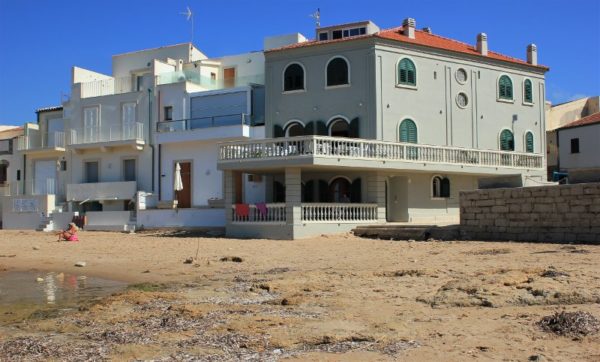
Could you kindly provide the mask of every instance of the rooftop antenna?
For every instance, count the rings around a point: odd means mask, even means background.
[[[308,15],[312,18],[315,19],[315,24],[316,28],[320,28],[321,27],[320,18],[321,20],[320,8],[318,8],[316,12],[312,14]]]
[[[186,12],[182,12],[178,13],[181,15],[185,15],[186,16],[186,20],[189,21],[191,18],[191,42],[193,45],[194,31],[194,19],[193,15],[194,15],[189,6],[186,6],[187,10]]]

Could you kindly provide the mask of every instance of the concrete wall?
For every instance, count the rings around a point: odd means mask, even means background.
[[[129,211],[103,211],[99,212],[86,212],[87,220],[89,226],[119,226],[128,224],[130,220],[130,215],[131,215]]]
[[[34,230],[39,226],[43,218],[51,213],[55,207],[55,199],[54,195],[28,195],[24,196],[2,196],[0,204],[2,207],[2,227],[5,229],[11,229]],[[33,207],[33,209],[20,212],[14,209],[15,200],[28,200]]]
[[[461,192],[460,197],[461,228],[469,238],[479,240],[515,240],[545,242],[567,242],[600,243],[600,183],[591,183],[587,184],[565,185],[511,189],[502,189]]]
[[[141,70],[139,69],[149,68],[148,63],[150,63],[155,59],[166,60],[167,58],[176,59],[181,59],[186,63],[195,60],[199,60],[207,58],[203,54],[196,49],[191,47],[189,42],[180,44],[132,52],[113,56],[112,61],[113,76],[118,77],[129,76],[131,71]]]
[[[594,96],[580,99],[555,106],[547,110],[547,125],[546,129],[549,131],[560,127],[579,119],[594,113],[600,112],[600,96]]]
[[[212,209],[206,208],[194,208],[192,209],[166,210],[160,210],[156,209],[150,210],[140,210],[137,214],[137,226],[141,228],[168,227],[225,227],[225,211],[221,208]]]
[[[561,170],[568,170],[586,168],[600,168],[600,123],[585,126],[562,129],[558,130],[559,158],[559,166]],[[571,153],[571,139],[579,138],[579,153]]]

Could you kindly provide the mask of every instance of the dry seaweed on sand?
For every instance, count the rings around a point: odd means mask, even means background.
[[[537,324],[545,331],[564,336],[579,337],[594,334],[600,332],[600,321],[590,313],[578,311],[579,312],[557,312],[553,315],[543,317]]]

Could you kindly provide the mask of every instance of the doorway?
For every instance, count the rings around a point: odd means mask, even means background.
[[[57,165],[55,160],[40,160],[34,162],[34,194],[39,195],[55,194],[56,171]]]
[[[191,201],[192,189],[191,191],[192,183],[191,166],[191,162],[179,162],[180,168],[181,177],[183,188],[181,191],[177,191],[176,193],[178,204],[178,208],[191,208]]]
[[[408,177],[396,176],[388,178],[386,190],[387,192],[386,199],[387,213],[387,222],[405,222],[409,220],[408,209]]]
[[[235,87],[236,68],[226,68],[223,70],[224,78],[224,87],[226,88],[230,88]]]

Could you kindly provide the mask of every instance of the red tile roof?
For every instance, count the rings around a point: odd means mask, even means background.
[[[447,38],[415,29],[415,39],[412,39],[402,34],[403,27],[397,27],[391,29],[383,30],[377,33],[326,41],[320,41],[312,40],[266,51],[267,52],[278,51],[324,44],[328,44],[372,37],[396,41],[455,52],[476,56],[533,67],[548,71],[549,67],[542,65],[532,65],[523,60],[489,51],[487,56],[483,56],[477,51],[475,46],[455,40]]]
[[[587,116],[580,119],[567,124],[567,125],[561,127],[558,129],[563,129],[576,127],[590,125],[600,123],[600,112],[599,112]]]

